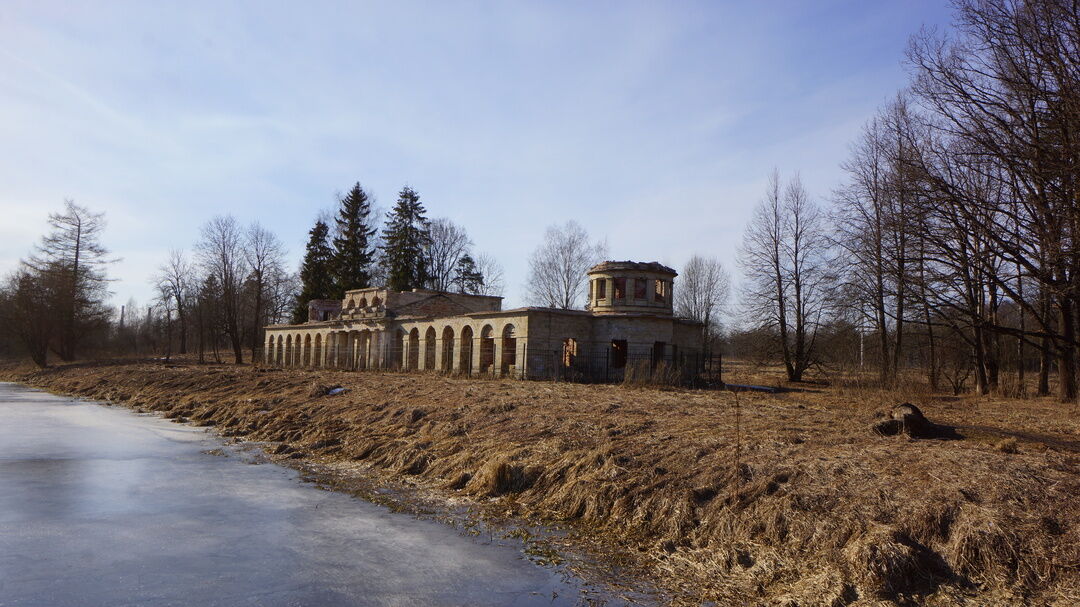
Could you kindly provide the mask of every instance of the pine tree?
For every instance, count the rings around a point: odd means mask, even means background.
[[[370,245],[369,238],[377,232],[370,222],[371,204],[368,196],[357,182],[345,197],[341,198],[338,216],[335,220],[338,228],[338,234],[333,240],[333,251],[331,267],[333,281],[331,290],[326,296],[330,298],[343,298],[346,290],[368,287],[371,280],[370,267],[374,257],[374,252]]]
[[[332,297],[335,287],[331,267],[334,260],[334,252],[328,243],[329,229],[323,221],[317,221],[315,225],[309,232],[310,237],[306,247],[305,255],[300,269],[301,291],[297,297],[291,320],[295,325],[307,321],[308,311],[308,301],[315,299],[327,299]]]
[[[398,199],[388,218],[383,234],[383,251],[382,262],[390,289],[404,291],[425,286],[430,279],[424,252],[430,238],[425,210],[417,193],[407,186],[400,191]]]
[[[484,278],[472,257],[468,254],[458,260],[455,271],[453,282],[459,292],[465,294],[480,294],[484,283]]]

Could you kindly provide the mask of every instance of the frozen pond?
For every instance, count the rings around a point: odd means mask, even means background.
[[[206,453],[223,443],[204,431],[129,411],[55,396],[0,382],[0,606],[21,605],[403,605],[574,605],[580,593],[557,573],[532,564],[514,547],[493,545],[461,535],[451,527],[388,510],[345,495],[319,490],[298,480],[297,472],[272,464],[250,465],[237,458]]]

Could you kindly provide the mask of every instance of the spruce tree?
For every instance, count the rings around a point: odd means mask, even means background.
[[[417,193],[406,185],[401,191],[393,209],[388,217],[386,226],[383,232],[383,249],[382,262],[390,289],[404,291],[425,286],[430,279],[424,252],[430,238],[425,210]]]
[[[305,255],[300,269],[301,291],[297,297],[291,320],[295,325],[307,321],[308,311],[308,301],[315,299],[327,299],[332,297],[334,289],[334,282],[331,273],[331,266],[334,260],[334,253],[328,242],[329,228],[323,221],[317,221],[315,225],[309,232],[310,237],[306,247]]]
[[[370,222],[371,204],[368,196],[357,182],[345,197],[341,198],[338,216],[335,220],[339,233],[333,240],[333,257],[331,268],[333,286],[328,296],[332,298],[343,298],[346,290],[368,287],[371,280],[370,267],[374,257],[374,252],[370,245],[369,238],[377,232]]]
[[[453,283],[457,288],[458,292],[465,294],[479,294],[484,284],[484,278],[472,257],[469,255],[464,255],[458,262],[455,268]]]

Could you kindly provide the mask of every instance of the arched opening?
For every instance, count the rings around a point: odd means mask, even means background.
[[[437,332],[433,327],[429,327],[425,333],[424,358],[424,368],[427,370],[435,370],[436,363]]]
[[[283,337],[279,335],[276,339],[275,358],[275,363],[279,365],[283,365],[284,361],[283,354],[284,356],[284,344]]]
[[[302,365],[306,367],[311,365],[312,361],[312,339],[310,334],[304,335],[304,344],[302,356],[303,356]]]
[[[380,298],[376,295],[377,296],[373,296],[371,303],[372,308],[373,307],[377,307],[382,303]]]
[[[392,345],[392,351],[390,357],[390,368],[395,369],[401,369],[404,365],[404,359],[407,349],[408,337],[408,333],[402,329],[398,329],[395,340]]]
[[[407,357],[406,368],[410,370],[414,370],[418,368],[419,364],[419,340],[420,342],[419,331],[417,328],[413,328],[409,333],[408,338]]]
[[[350,370],[356,370],[355,360],[356,354],[356,348],[355,344],[357,337],[357,330],[340,333],[338,345],[339,351],[338,355],[339,365],[343,368]]]
[[[501,373],[504,375],[509,374],[516,366],[516,355],[517,351],[516,340],[516,331],[514,325],[508,324],[503,327],[502,336],[502,353],[500,367]]]
[[[442,365],[441,370],[451,373],[454,369],[454,363],[453,359],[454,351],[454,332],[452,327],[448,326],[443,329],[442,336]]]
[[[481,331],[480,344],[480,372],[489,374],[492,370],[495,362],[494,357],[495,344],[494,335],[494,329],[489,325],[485,325]]]
[[[460,341],[460,371],[466,374],[471,374],[473,367],[472,359],[473,359],[474,332],[470,326],[466,326],[461,330]]]
[[[370,364],[370,354],[371,334],[370,330],[365,329],[358,333],[357,345],[355,355],[355,368],[360,369],[367,369]]]
[[[323,343],[322,334],[316,334],[314,341],[314,346],[312,358],[312,365],[318,367],[322,367],[323,356]]]
[[[293,345],[292,336],[290,335],[286,337],[284,354],[283,359],[283,366],[291,366],[292,362],[292,358]]]
[[[358,306],[360,308],[366,308],[367,306],[367,301],[365,297],[361,297],[359,301]]]

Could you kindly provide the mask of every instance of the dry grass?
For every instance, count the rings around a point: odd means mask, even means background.
[[[465,498],[521,516],[571,524],[586,541],[601,541],[613,557],[638,568],[689,603],[709,599],[727,604],[796,605],[953,604],[1080,605],[1080,427],[1076,407],[1047,399],[956,398],[809,385],[804,393],[743,393],[738,437],[730,393],[636,387],[458,379],[431,375],[288,371],[212,366],[119,363],[65,367],[39,372],[7,372],[8,376],[58,392],[115,401],[216,428],[224,435],[281,444],[280,457],[303,457],[330,462],[355,462],[406,477],[448,499]],[[948,441],[876,436],[869,428],[879,412],[909,399],[934,422],[957,425],[965,439]],[[347,389],[342,395],[325,395],[334,385]]]

